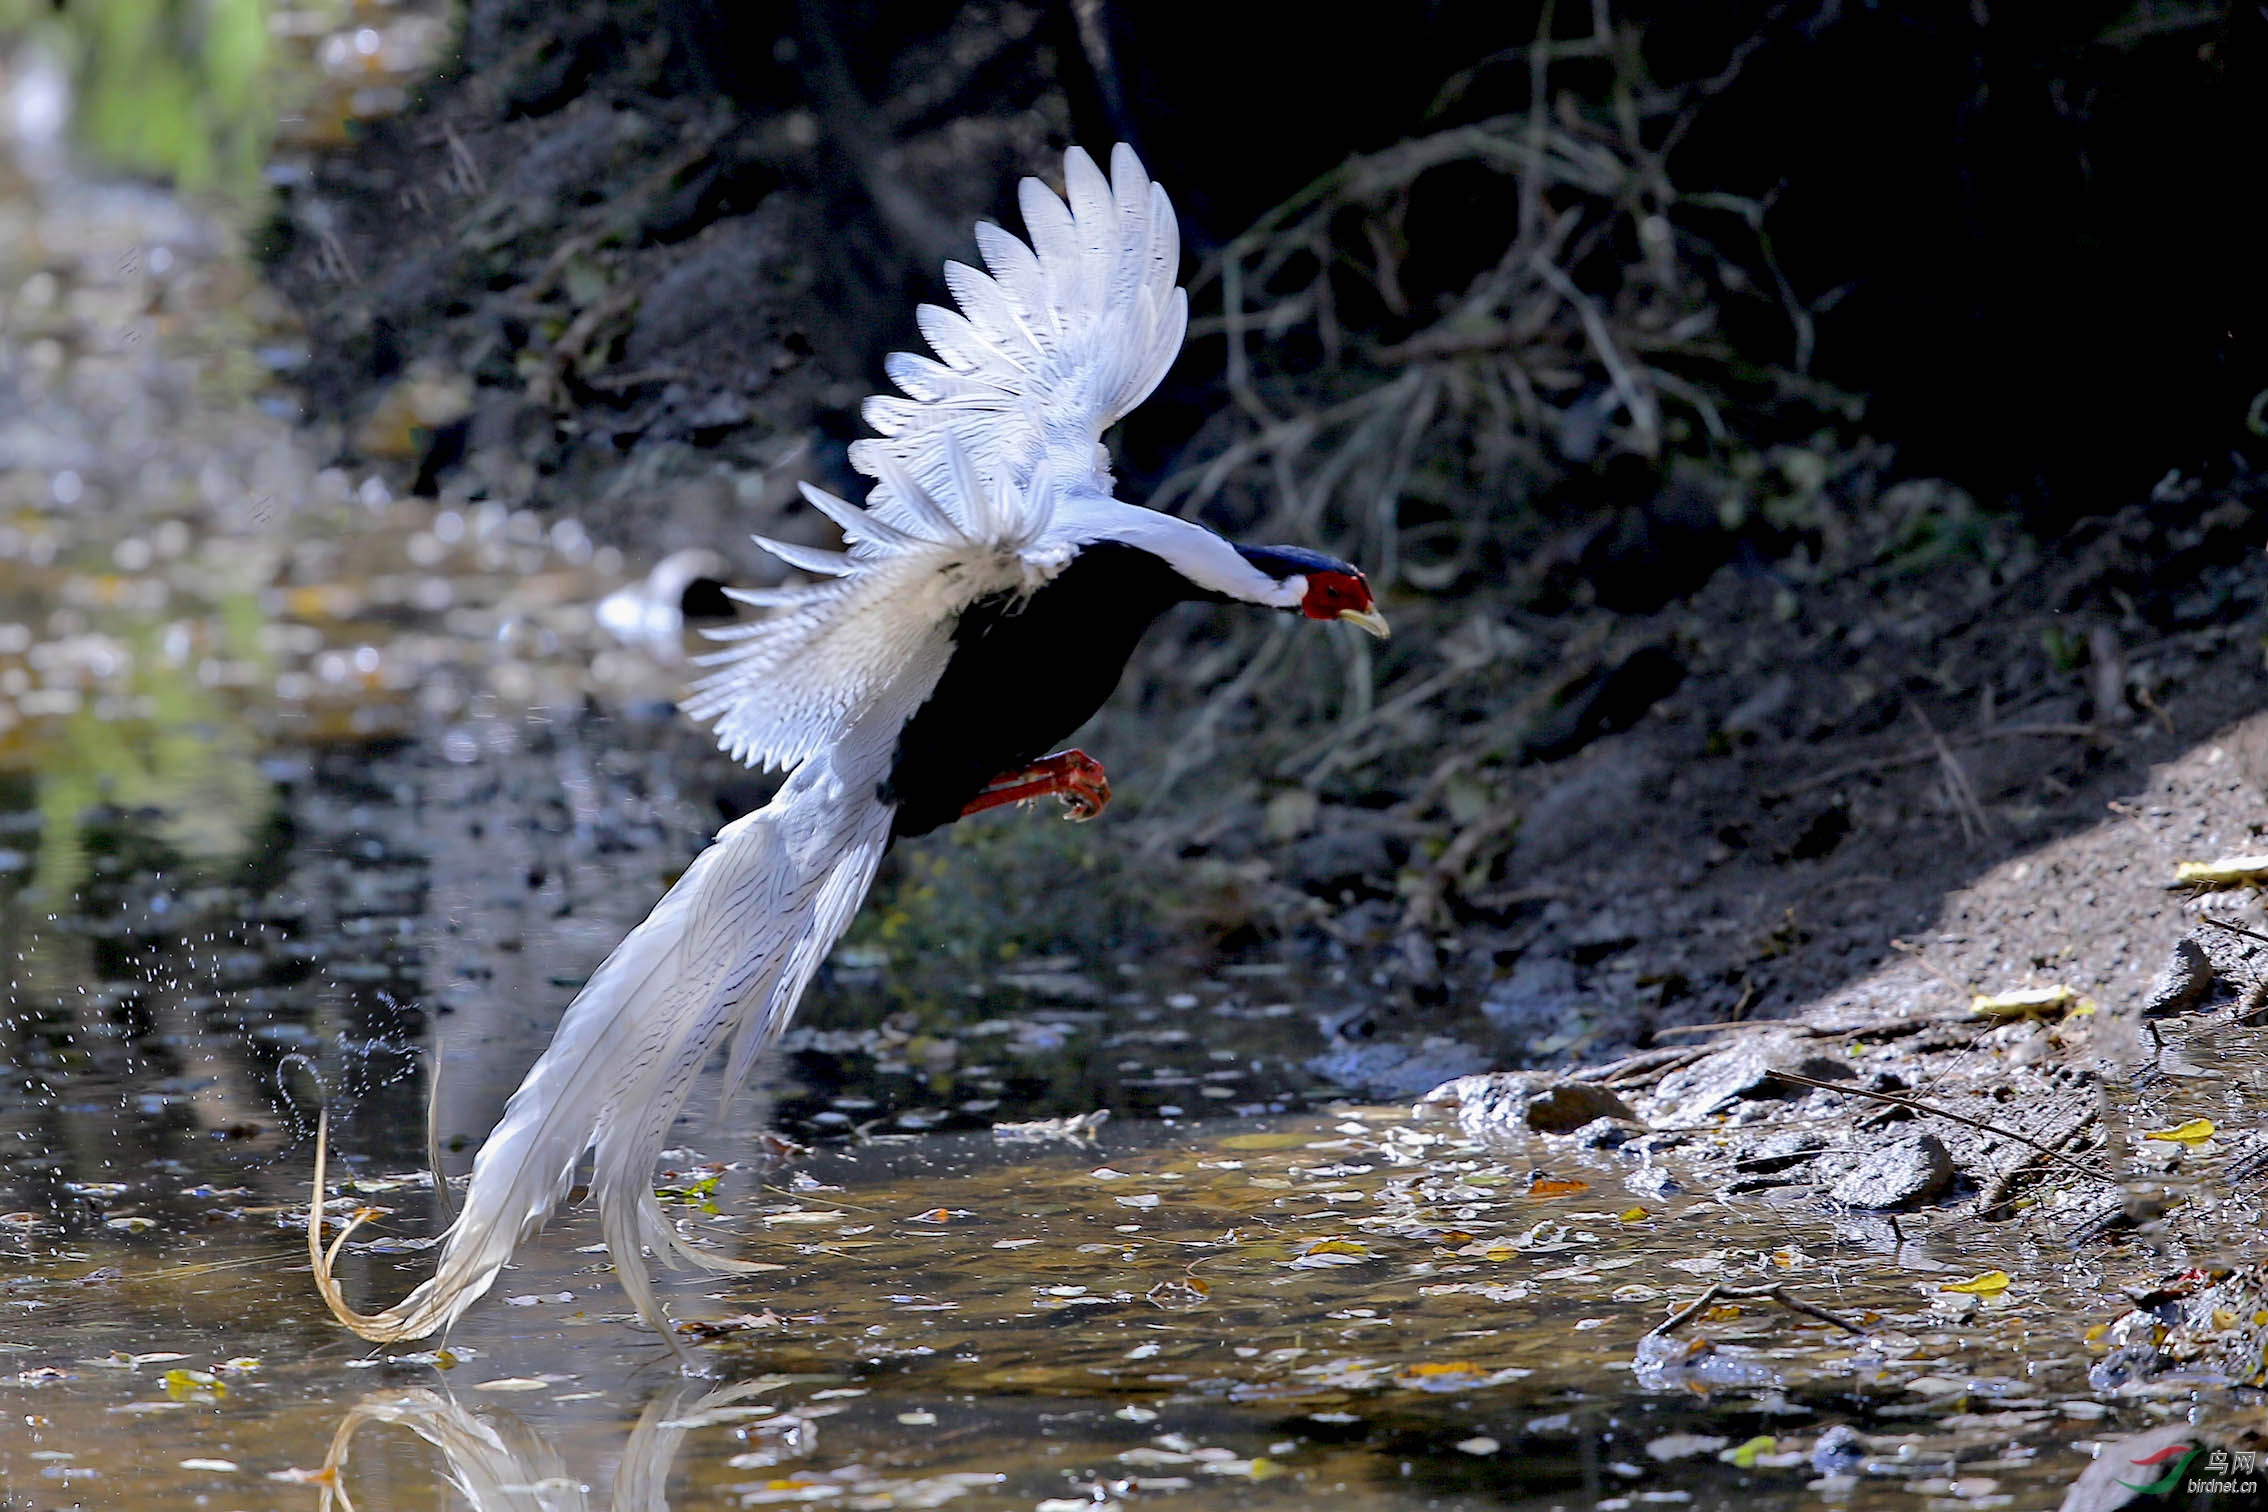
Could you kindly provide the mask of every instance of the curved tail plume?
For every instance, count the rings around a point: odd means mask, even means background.
[[[735,1084],[788,1019],[805,986],[862,901],[889,838],[893,809],[878,800],[870,763],[819,756],[800,766],[771,803],[724,828],[648,917],[615,950],[570,1005],[551,1044],[524,1079],[476,1159],[462,1209],[447,1229],[436,1273],[390,1309],[366,1314],[349,1306],[331,1270],[342,1245],[368,1214],[357,1213],[325,1250],[320,1239],[327,1114],[320,1129],[308,1242],[320,1291],[335,1317],[366,1339],[387,1342],[421,1338],[449,1325],[489,1289],[519,1242],[538,1231],[567,1190],[585,1151],[594,1152],[593,1190],[619,1279],[642,1317],[673,1341],[640,1254],[649,1249],[665,1263],[734,1271],[740,1265],[683,1247],[658,1205],[652,1187],[653,1166],[702,1069],[727,1036],[735,1036],[727,1084]]]

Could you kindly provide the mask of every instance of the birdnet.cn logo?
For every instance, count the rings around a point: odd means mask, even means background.
[[[2258,1492],[2258,1481],[2254,1477],[2259,1451],[2231,1451],[2178,1442],[2130,1463],[2137,1467],[2138,1479],[2120,1479],[2119,1484],[2139,1493],[2165,1497],[2178,1488],[2190,1494],[2224,1493],[2253,1495]],[[2192,1476],[2187,1473],[2202,1455],[2204,1475]]]

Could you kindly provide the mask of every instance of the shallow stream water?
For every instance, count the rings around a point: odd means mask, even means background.
[[[2087,1332],[2126,1306],[2087,1265],[1923,1217],[1859,1225],[1681,1189],[1673,1168],[1533,1136],[1491,1143],[1401,1109],[1343,1105],[1304,1065],[1319,1047],[1309,983],[1264,962],[1212,981],[1070,959],[971,971],[952,1040],[860,1003],[895,968],[887,949],[848,956],[759,1088],[687,1125],[661,1182],[689,1231],[769,1270],[667,1291],[699,1374],[626,1315],[586,1212],[564,1213],[441,1347],[373,1351],[332,1324],[313,1292],[304,1244],[314,1107],[331,1098],[345,1207],[388,1210],[347,1249],[345,1285],[366,1306],[414,1285],[437,1220],[423,1145],[428,1097],[456,1174],[578,984],[737,803],[734,774],[664,702],[685,675],[675,628],[625,640],[600,605],[635,606],[646,569],[566,519],[394,497],[382,479],[335,470],[290,395],[295,336],[242,255],[238,212],[107,175],[68,149],[69,72],[20,38],[0,61],[11,143],[0,159],[0,953],[9,975],[0,1053],[0,1507],[937,1507],[2053,1506],[2102,1443],[2163,1424],[2257,1416],[2242,1394],[2183,1384],[2097,1395]],[[390,108],[442,33],[417,8],[307,5],[270,17],[294,74],[278,171],[352,115]],[[2180,1084],[2151,1117],[2257,1114],[2259,1046],[2242,1035],[2193,1049],[2227,1085]],[[1724,1302],[1667,1342],[1646,1332],[1711,1283],[1782,1282],[1861,1332],[1763,1301]],[[1114,1111],[1088,1138],[999,1138],[993,1123]]]

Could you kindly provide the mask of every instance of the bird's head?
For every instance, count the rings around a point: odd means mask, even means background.
[[[1236,547],[1243,559],[1278,581],[1286,608],[1295,604],[1306,617],[1317,620],[1342,620],[1382,639],[1390,634],[1386,619],[1378,612],[1365,575],[1352,565],[1326,555],[1296,547]]]

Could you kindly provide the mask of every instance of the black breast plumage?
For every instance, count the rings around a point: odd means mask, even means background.
[[[954,652],[934,692],[903,728],[881,797],[898,805],[893,837],[922,835],[953,821],[989,782],[1047,755],[1097,711],[1116,686],[1140,638],[1156,618],[1175,603],[1204,596],[1186,579],[1150,552],[1112,542],[1088,546],[1052,581],[1025,599],[1004,593],[965,610],[954,632]]]

